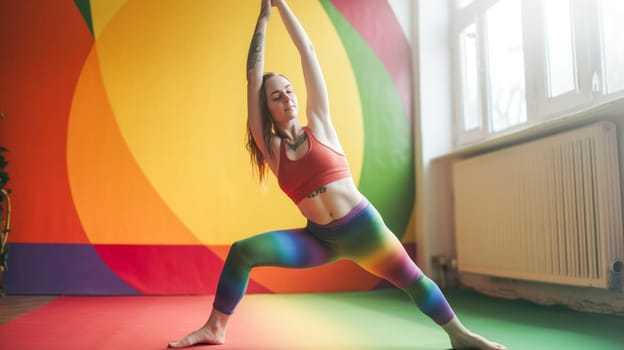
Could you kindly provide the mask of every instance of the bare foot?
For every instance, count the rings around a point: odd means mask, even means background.
[[[183,348],[198,344],[219,345],[224,344],[225,340],[225,329],[230,316],[213,309],[206,324],[199,329],[192,332],[186,336],[178,340],[170,342],[168,345],[169,348]]]
[[[507,350],[507,348],[501,344],[495,343],[481,336],[470,331],[463,326],[457,317],[453,317],[453,319],[446,324],[442,326],[449,336],[453,349],[467,349],[490,350]]]
[[[168,345],[169,348],[182,348],[187,347],[198,344],[219,345],[224,344],[225,340],[225,336],[224,333],[218,334],[217,335],[218,331],[211,330],[209,326],[205,326],[197,330],[178,340],[170,342]]]
[[[451,337],[451,342],[453,349],[468,349],[491,350],[508,350],[505,346],[488,340],[479,335],[475,334],[471,332],[467,332]]]

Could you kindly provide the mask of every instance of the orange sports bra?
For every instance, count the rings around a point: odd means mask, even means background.
[[[297,204],[312,192],[329,183],[347,177],[351,177],[351,173],[344,154],[338,152],[319,141],[307,127],[303,127],[307,135],[309,142],[309,149],[299,160],[290,160],[286,155],[284,140],[281,141],[280,148],[280,161],[277,178],[280,188]]]

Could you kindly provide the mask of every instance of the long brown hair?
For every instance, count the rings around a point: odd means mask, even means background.
[[[279,75],[287,79],[287,78],[280,74],[272,72],[264,73],[260,92],[260,101],[262,124],[262,141],[269,157],[274,157],[273,150],[271,146],[271,140],[272,136],[276,135],[281,137],[279,131],[275,125],[272,115],[268,107],[266,92],[266,83],[269,78]],[[266,178],[267,168],[267,160],[256,143],[256,140],[254,139],[248,124],[247,127],[247,137],[246,148],[250,154],[251,162],[257,172],[260,182],[264,182]]]

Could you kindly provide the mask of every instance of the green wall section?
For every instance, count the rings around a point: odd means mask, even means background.
[[[76,6],[80,12],[92,36],[94,36],[93,25],[91,14],[91,11],[90,0],[73,0],[76,5]]]
[[[386,69],[369,46],[333,5],[327,0],[321,0],[322,5],[333,23],[349,57],[357,81],[362,107],[365,139],[363,165],[359,184],[359,188],[379,210],[387,224],[400,239],[404,235],[413,209],[415,192],[414,185],[415,171],[414,166],[413,135],[409,118],[403,108],[399,93]]]

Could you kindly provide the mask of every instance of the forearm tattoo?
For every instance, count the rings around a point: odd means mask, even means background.
[[[327,190],[325,186],[323,186],[310,193],[307,197],[308,199],[314,198],[321,194],[326,192],[326,190]]]
[[[262,60],[262,56],[264,43],[264,37],[262,33],[258,32],[254,34],[254,36],[252,40],[248,54],[247,65],[247,71],[251,70],[256,64]]]

